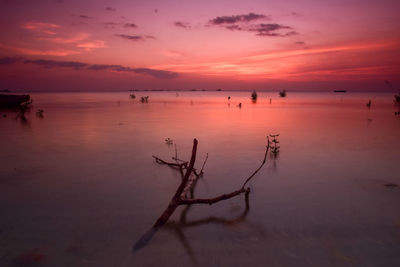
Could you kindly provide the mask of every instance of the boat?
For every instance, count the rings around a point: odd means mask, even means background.
[[[282,97],[286,97],[286,93],[287,94],[285,90],[283,90],[279,92],[279,96]]]
[[[400,104],[400,93],[396,95],[394,95],[394,102],[398,104]]]
[[[16,108],[20,106],[22,105],[20,104],[28,103],[30,100],[30,95],[20,95],[4,94],[0,94],[0,108]]]
[[[255,90],[254,89],[251,95],[251,98],[253,102],[256,102],[257,100],[257,94]]]
[[[345,93],[348,91],[344,90],[335,90],[332,92],[339,93]]]

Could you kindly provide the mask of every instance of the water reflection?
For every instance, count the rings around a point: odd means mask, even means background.
[[[346,255],[352,254],[359,265],[378,265],[384,261],[393,266],[398,262],[399,210],[399,177],[400,126],[399,106],[393,104],[393,94],[305,94],[290,92],[286,98],[280,98],[276,93],[258,92],[257,104],[251,104],[250,92],[179,92],[179,97],[173,92],[148,92],[149,104],[140,103],[140,92],[134,101],[126,93],[66,93],[32,94],[36,105],[46,111],[43,121],[32,112],[24,114],[28,123],[15,119],[15,112],[7,112],[7,118],[0,117],[0,214],[8,214],[1,221],[2,246],[0,265],[7,265],[10,259],[31,248],[48,246],[48,266],[82,266],[82,259],[62,252],[74,236],[82,236],[84,246],[93,248],[88,266],[120,266],[117,260],[131,255],[132,237],[139,237],[165,206],[180,177],[149,160],[154,150],[165,159],[175,149],[164,142],[167,137],[178,143],[186,144],[195,136],[203,144],[199,153],[204,156],[207,151],[211,156],[206,176],[198,181],[195,195],[213,195],[235,187],[252,167],[263,149],[260,145],[266,132],[281,132],[283,149],[276,172],[276,161],[270,160],[268,168],[263,168],[259,179],[254,180],[249,206],[237,197],[238,213],[230,213],[224,209],[229,202],[213,207],[182,207],[174,213],[177,222],[169,222],[149,246],[134,255],[135,266],[190,266],[192,261],[204,266],[235,266],[269,264],[281,266],[311,265],[326,266],[328,260],[344,266],[331,251],[332,247]],[[182,146],[179,151],[184,155],[190,153],[190,146]],[[267,236],[263,243],[252,240],[263,235],[263,228]],[[365,105],[369,98],[373,102],[370,110]],[[226,229],[233,224],[236,229]]]
[[[21,123],[21,125],[28,127],[30,127],[31,123],[30,125],[30,122],[25,115],[26,114],[17,114],[16,119],[17,120]]]
[[[164,227],[175,235],[181,243],[191,260],[193,264],[197,266],[198,264],[195,254],[189,242],[184,233],[184,229],[188,228],[201,226],[207,224],[231,225],[237,224],[245,222],[246,218],[249,213],[250,209],[249,200],[249,196],[247,193],[245,196],[245,208],[242,213],[234,218],[230,218],[210,216],[205,218],[189,221],[187,219],[187,215],[189,211],[192,207],[192,205],[188,205],[181,211],[179,222],[172,221],[168,222]],[[260,235],[264,237],[264,231],[260,226]],[[193,193],[190,197],[194,198]]]
[[[254,229],[258,236],[262,239],[266,238],[264,229],[262,225],[258,225],[251,223],[246,220],[250,211],[249,194],[245,194],[244,199],[245,207],[241,213],[233,218],[210,216],[200,219],[192,220],[188,219],[188,214],[193,205],[186,205],[181,212],[178,221],[169,221],[163,226],[163,230],[172,232],[179,241],[194,266],[199,266],[199,261],[196,256],[196,251],[192,248],[190,240],[185,236],[185,230],[196,227],[200,227],[204,225],[213,224],[225,226],[232,226],[241,224],[245,224],[250,229]],[[156,232],[158,231],[152,228],[136,243],[133,252],[146,246],[152,237]],[[189,193],[190,198],[195,198],[194,192],[197,184],[198,178]],[[201,180],[205,179],[203,176]]]

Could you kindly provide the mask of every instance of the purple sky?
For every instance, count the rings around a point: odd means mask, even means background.
[[[2,28],[0,39],[0,89],[54,91],[72,90],[76,91],[146,89],[209,89],[222,88],[226,90],[246,89],[271,90],[283,89],[294,90],[327,90],[338,89],[387,91],[399,90],[400,76],[400,1],[337,0],[333,1],[302,0],[292,1],[94,1],[56,1],[0,0],[0,21]],[[393,86],[385,85],[384,80],[390,81]]]

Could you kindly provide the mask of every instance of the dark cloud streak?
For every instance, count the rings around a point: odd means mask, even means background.
[[[147,39],[151,39],[156,40],[156,37],[149,35],[145,35],[143,36]]]
[[[283,30],[291,30],[292,28],[288,26],[283,25],[274,23],[270,24],[260,24],[254,25],[247,29],[251,32],[256,32],[256,35],[259,36],[281,37],[284,37],[294,35],[298,33],[294,31],[290,31],[285,33],[280,33],[276,31]]]
[[[215,18],[210,20],[206,26],[219,26],[231,31],[243,31],[252,32],[256,34],[256,36],[279,37],[286,37],[298,34],[293,28],[288,26],[276,23],[261,23],[255,24],[251,22],[258,20],[270,20],[270,17],[262,14],[249,13],[247,14],[228,16],[219,16]]]
[[[262,14],[248,13],[249,14],[240,15],[224,16],[220,16],[213,19],[209,21],[210,24],[215,25],[230,24],[234,24],[240,22],[248,22],[256,20],[263,19],[267,20],[270,18],[267,16]]]
[[[132,23],[127,23],[123,26],[126,28],[137,28],[138,26],[136,24]]]
[[[144,37],[139,35],[133,35],[119,34],[115,34],[115,36],[125,39],[133,41],[140,41],[144,40]]]
[[[89,66],[88,65],[87,63],[76,62],[74,61],[62,61],[46,60],[42,59],[32,60],[25,59],[27,60],[23,60],[23,63],[26,64],[32,64],[42,66],[46,68],[63,67],[77,69],[75,70],[83,69]]]
[[[81,14],[80,16],[79,14],[79,18],[86,19],[92,19],[94,18],[86,15]]]
[[[226,29],[234,31],[236,31],[234,30],[240,31],[244,29],[238,25],[229,25],[225,27]]]
[[[113,22],[106,22],[103,24],[107,27],[109,27],[113,28],[119,25],[119,23]]]
[[[174,26],[186,29],[190,29],[191,28],[190,23],[187,22],[177,21],[175,23],[174,21]]]
[[[82,62],[72,61],[59,61],[53,60],[37,59],[33,60],[20,57],[4,57],[0,59],[0,65],[8,65],[17,63],[30,64],[39,66],[50,69],[53,68],[69,68],[77,70],[105,71],[126,72],[130,72],[140,74],[148,75],[156,78],[163,79],[171,79],[175,78],[180,75],[176,72],[161,70],[146,68],[133,68],[120,65],[98,64],[91,64]]]
[[[149,35],[133,35],[119,34],[115,34],[115,36],[132,41],[144,41],[146,39],[157,39],[153,36]]]
[[[292,12],[288,15],[291,16],[296,16],[297,17],[302,15],[296,12]]]
[[[0,58],[0,65],[4,65],[16,63],[18,60],[18,58],[16,57],[2,57],[4,58]]]

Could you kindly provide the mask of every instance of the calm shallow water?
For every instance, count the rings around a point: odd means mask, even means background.
[[[288,98],[280,98],[274,93],[260,93],[257,103],[251,103],[248,92],[181,92],[178,96],[173,92],[135,92],[137,99],[131,100],[128,93],[33,93],[34,105],[26,123],[14,119],[16,114],[0,111],[8,117],[0,117],[0,265],[78,266],[242,266],[246,264],[257,266],[400,266],[400,188],[383,186],[388,183],[400,184],[400,118],[393,115],[399,109],[393,105],[393,94],[288,93]],[[178,209],[167,226],[156,234],[147,246],[135,254],[131,253],[132,246],[155,221],[165,208],[180,182],[178,172],[154,162],[152,154],[169,160],[175,149],[164,142],[169,137],[177,144],[180,157],[189,159],[193,137],[199,140],[197,167],[209,153],[204,178],[198,182],[195,196],[210,197],[238,189],[244,180],[261,162],[268,133],[280,133],[281,153],[276,160],[270,160],[252,181],[248,213],[244,214],[245,202],[241,196],[210,206],[194,206],[187,212],[187,224],[178,223],[183,209]],[[140,103],[137,97],[149,95],[149,104]],[[44,108],[44,118],[36,117],[34,110]],[[372,102],[371,110],[365,106],[370,98]],[[240,102],[244,103],[241,109],[236,106]]]

